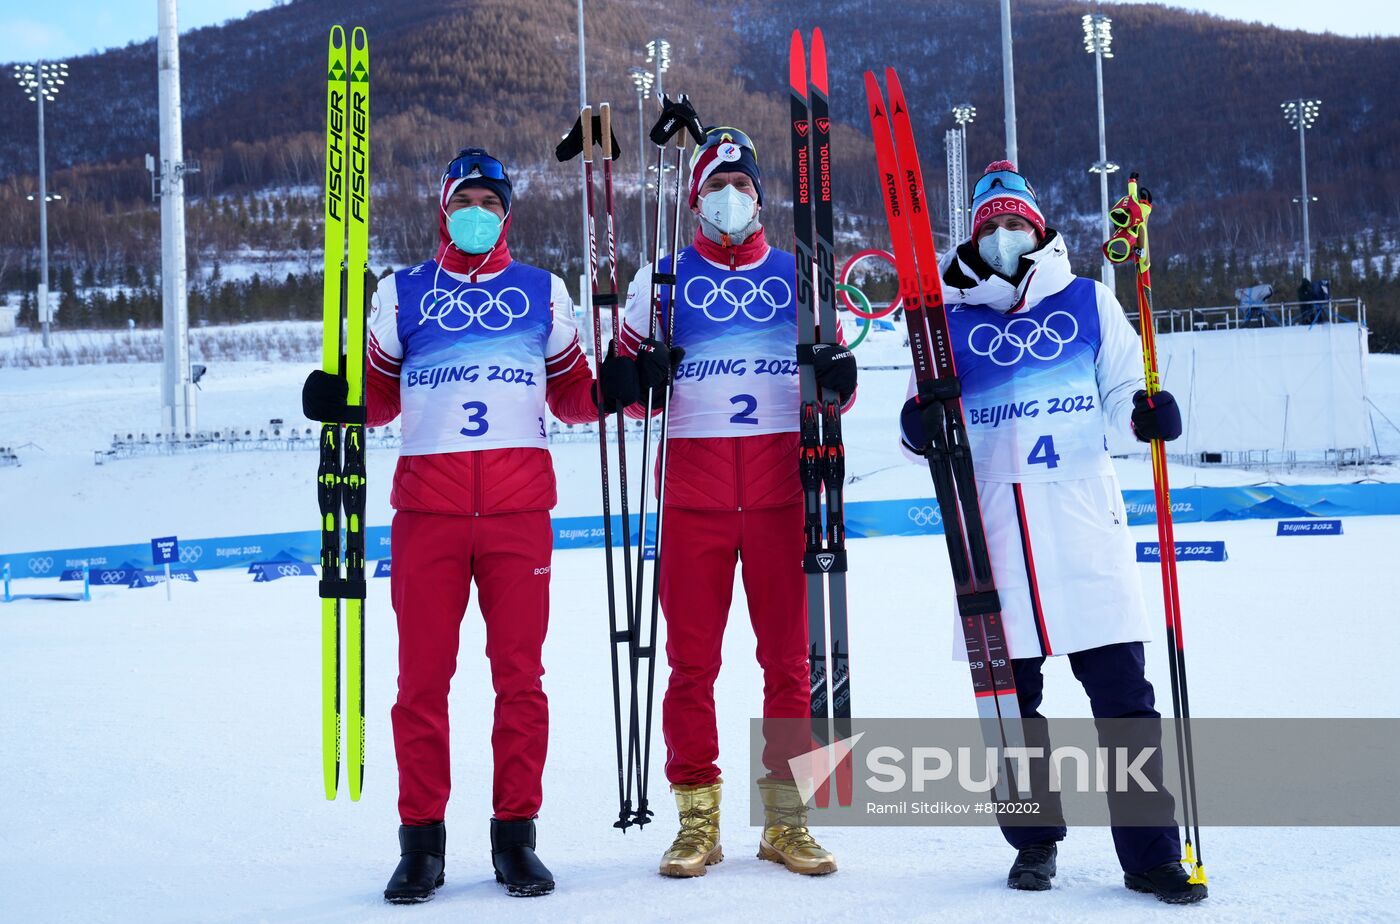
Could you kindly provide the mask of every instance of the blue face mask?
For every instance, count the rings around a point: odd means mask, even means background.
[[[503,219],[490,210],[477,206],[465,207],[448,215],[447,224],[448,234],[455,245],[466,253],[479,255],[489,252],[498,242],[503,226]]]

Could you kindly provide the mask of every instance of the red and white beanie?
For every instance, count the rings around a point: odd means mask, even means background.
[[[761,177],[754,151],[746,135],[741,130],[712,127],[706,130],[707,141],[697,148],[691,159],[690,166],[691,171],[688,203],[692,208],[698,203],[699,191],[710,175],[716,172],[741,172],[751,177],[758,195],[758,204],[763,205],[763,195]]]
[[[1045,232],[1045,220],[1039,208],[1034,190],[1009,161],[1002,160],[990,163],[975,185],[972,206],[973,217],[972,240],[976,240],[980,227],[987,221],[1002,215],[1016,215],[1031,223],[1043,239]]]

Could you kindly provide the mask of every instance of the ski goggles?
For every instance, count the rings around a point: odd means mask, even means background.
[[[1129,196],[1123,196],[1109,212],[1109,221],[1116,228],[1123,229],[1142,224],[1150,210],[1150,206],[1134,200]]]
[[[694,169],[703,152],[717,145],[727,142],[733,143],[741,148],[747,148],[756,159],[756,148],[750,137],[741,130],[726,126],[716,126],[706,130],[704,143],[696,147],[691,157],[691,169]]]
[[[1127,227],[1123,227],[1105,242],[1102,249],[1105,256],[1111,263],[1118,264],[1125,263],[1132,259],[1138,247],[1137,225]]]
[[[447,167],[442,178],[443,183],[458,179],[477,178],[501,181],[510,184],[510,179],[502,163],[479,148],[467,148],[462,150]]]
[[[1023,192],[1029,195],[1033,200],[1037,198],[1033,189],[1027,181],[1019,174],[1012,171],[1001,170],[986,174],[979,179],[974,187],[973,198],[976,199],[988,194],[998,187],[1015,192]]]

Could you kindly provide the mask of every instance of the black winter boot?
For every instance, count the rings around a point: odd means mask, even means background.
[[[1031,845],[1021,848],[1008,874],[1007,883],[1009,888],[1018,890],[1039,891],[1052,889],[1051,879],[1056,875],[1057,844],[1053,842]]]
[[[432,825],[418,826],[400,825],[399,840],[401,848],[401,859],[384,892],[385,900],[391,903],[416,903],[428,901],[436,889],[444,884],[445,825],[440,822]]]
[[[1188,904],[1198,902],[1208,897],[1208,887],[1203,883],[1190,883],[1188,874],[1179,861],[1169,861],[1142,873],[1125,873],[1124,883],[1127,888],[1134,891],[1153,894],[1161,901],[1174,904]]]
[[[555,885],[552,875],[535,854],[536,833],[534,820],[501,821],[492,817],[490,831],[493,865],[497,882],[504,885],[508,894],[519,897],[529,897],[545,895],[553,891]]]

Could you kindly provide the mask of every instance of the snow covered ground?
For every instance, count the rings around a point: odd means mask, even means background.
[[[757,831],[747,826],[747,720],[760,709],[761,683],[739,588],[717,691],[727,789],[722,833],[728,859],[700,881],[668,881],[655,875],[655,863],[674,832],[655,751],[658,824],[642,832],[616,833],[609,672],[596,549],[555,553],[552,629],[545,650],[552,728],[539,849],[560,883],[555,896],[530,902],[506,898],[492,880],[488,858],[490,690],[481,620],[474,604],[464,623],[460,666],[453,692],[455,794],[448,811],[448,883],[431,905],[411,911],[384,906],[379,894],[397,858],[394,763],[388,716],[395,685],[395,632],[386,581],[373,581],[368,607],[368,762],[363,800],[326,803],[321,792],[318,727],[318,609],[311,579],[255,584],[239,571],[204,572],[198,585],[178,585],[170,605],[159,590],[97,589],[92,604],[10,603],[0,614],[0,779],[0,890],[5,920],[190,922],[456,920],[743,920],[827,913],[870,920],[964,920],[1013,915],[1037,919],[1374,920],[1393,918],[1400,896],[1392,869],[1400,838],[1396,829],[1214,829],[1202,833],[1213,897],[1187,912],[1123,890],[1106,829],[1073,829],[1062,847],[1055,890],[1047,894],[1011,893],[1002,885],[1011,852],[991,828],[839,828],[819,832],[842,864],[837,875],[812,881],[755,858]],[[1200,716],[1339,716],[1400,714],[1400,695],[1391,684],[1355,697],[1354,677],[1388,676],[1400,641],[1400,624],[1383,614],[1400,593],[1400,573],[1388,565],[1400,517],[1348,519],[1343,537],[1275,540],[1268,521],[1183,526],[1182,539],[1225,539],[1231,560],[1181,566],[1194,710]],[[851,544],[853,693],[863,716],[971,715],[965,667],[951,660],[950,586],[937,540],[887,538]],[[1369,642],[1345,659],[1312,656],[1322,623],[1341,613],[1365,613]],[[1063,662],[1046,669],[1051,714],[1086,715],[1087,703]],[[1157,643],[1148,650],[1152,681],[1166,695],[1165,656]],[[1157,575],[1141,565],[1149,590]]]
[[[1038,919],[1383,920],[1400,913],[1393,863],[1400,841],[1397,829],[1206,829],[1203,837],[1213,896],[1197,909],[1174,909],[1122,889],[1107,830],[1075,829],[1062,847],[1054,892],[1013,894],[1002,885],[1011,852],[991,828],[828,829],[819,833],[842,864],[836,876],[809,880],[755,859],[757,831],[747,826],[747,720],[759,711],[761,685],[739,586],[717,692],[726,790],[723,863],[701,881],[664,881],[654,868],[674,829],[660,774],[661,742],[653,753],[658,825],[641,832],[616,833],[609,672],[597,549],[555,553],[552,630],[544,652],[553,723],[539,849],[560,883],[556,895],[528,902],[506,898],[491,879],[488,852],[490,691],[479,611],[468,612],[453,698],[455,795],[448,812],[448,883],[430,906],[409,910],[384,906],[379,894],[397,858],[394,765],[388,715],[395,687],[395,633],[386,580],[372,581],[368,609],[368,763],[363,801],[326,803],[321,793],[318,725],[318,609],[312,580],[255,584],[239,570],[202,572],[167,605],[162,590],[95,589],[92,604],[9,603],[0,614],[0,920],[186,922],[456,920],[749,920],[800,915],[912,920],[1018,917]],[[216,454],[91,463],[116,430],[157,429],[158,366],[132,365],[0,370],[0,445],[18,446],[22,467],[0,469],[0,552],[140,541],[156,535],[213,536],[310,528],[315,516],[312,452]],[[1275,539],[1272,521],[1180,525],[1181,540],[1224,539],[1230,561],[1181,566],[1193,709],[1198,716],[1400,716],[1400,692],[1387,683],[1356,696],[1355,677],[1389,677],[1400,637],[1393,611],[1400,583],[1392,558],[1400,517],[1348,518],[1342,537]],[[886,538],[851,543],[853,695],[862,716],[971,715],[965,667],[951,660],[950,587],[940,539]],[[853,500],[927,495],[927,474],[898,457],[891,418],[908,373],[869,371],[847,428]],[[298,422],[301,366],[251,362],[213,364],[200,401],[205,426],[262,426],[272,416]],[[597,511],[596,446],[577,442],[556,448],[563,515]],[[1362,614],[1368,642],[1344,658],[1320,656],[1320,637],[1344,614]],[[1372,399],[1400,424],[1400,357],[1373,356]],[[1086,716],[1088,704],[1063,662],[1046,669],[1050,713]],[[371,459],[370,524],[387,523],[390,452]],[[1261,473],[1180,468],[1175,484],[1249,484]],[[1167,663],[1159,642],[1148,651],[1152,681],[1165,696]],[[1119,465],[1126,488],[1151,485],[1146,464]],[[1291,481],[1357,480],[1362,472],[1296,472]],[[897,340],[861,354],[867,366],[898,357]],[[1376,419],[1383,450],[1400,453],[1400,435]],[[1140,565],[1150,601],[1157,592],[1154,566]],[[1377,467],[1370,475],[1395,481],[1394,469]]]

